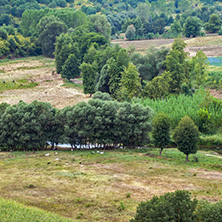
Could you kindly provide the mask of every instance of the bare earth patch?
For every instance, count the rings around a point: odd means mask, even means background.
[[[220,36],[211,36],[209,37],[199,37],[190,39],[184,38],[184,40],[187,44],[185,51],[190,53],[191,58],[192,57],[196,55],[196,52],[201,50],[205,53],[207,57],[220,56],[222,56],[222,37]],[[170,47],[174,40],[175,39],[159,39],[143,40],[129,41],[122,39],[118,40],[113,40],[112,43],[117,44],[124,48],[128,48],[131,45],[135,46],[136,50],[140,52],[144,52],[147,49],[151,47],[159,47],[163,46]]]
[[[38,87],[26,89],[5,90],[0,93],[0,103],[5,102],[12,104],[17,104],[21,100],[27,103],[30,103],[35,100],[51,103],[54,107],[59,108],[63,108],[69,105],[74,105],[81,101],[86,101],[90,98],[83,94],[82,90],[78,88],[66,88],[61,86],[65,83],[64,82],[60,75],[56,74],[52,75],[52,73],[55,69],[53,60],[51,61],[49,59],[47,60],[51,62],[45,62],[40,60],[22,61],[20,64],[17,60],[14,64],[6,64],[0,65],[0,70],[4,71],[0,75],[0,81],[15,81],[20,79],[24,79],[39,83]]]

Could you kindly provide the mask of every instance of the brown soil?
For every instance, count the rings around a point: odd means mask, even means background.
[[[35,82],[39,83],[38,87],[26,89],[6,90],[2,91],[0,95],[0,103],[5,102],[12,104],[17,104],[21,100],[27,103],[30,103],[35,100],[51,103],[54,107],[59,108],[63,108],[69,105],[74,105],[81,101],[87,101],[89,98],[89,96],[84,95],[81,89],[77,88],[66,88],[62,86],[64,82],[60,75],[56,74],[52,75],[52,71],[54,71],[56,67],[49,67],[43,62],[36,60],[30,61],[23,61],[19,63],[10,64],[4,65],[0,65],[0,69],[4,72],[0,76],[0,81],[11,81],[19,79],[26,79]]]
[[[222,90],[218,90],[212,89],[210,91],[213,96],[221,100],[222,100]]]
[[[185,42],[187,42],[187,46],[185,50],[187,52],[189,52],[191,57],[195,56],[197,51],[198,51],[202,50],[206,55],[208,57],[218,56],[222,56],[222,46],[220,45],[214,45],[215,39],[219,41],[220,37],[221,36],[217,37],[201,37],[190,39],[184,38]],[[142,52],[151,47],[159,47],[163,46],[170,47],[174,40],[175,39],[161,39],[143,40],[129,41],[122,39],[118,39],[120,40],[113,40],[112,43],[114,44],[118,44],[123,48],[128,48],[130,45],[135,46],[136,50]]]

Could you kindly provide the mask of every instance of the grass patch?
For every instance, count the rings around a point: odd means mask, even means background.
[[[206,46],[213,45],[211,46],[217,45],[221,45],[222,43],[222,36],[210,36],[208,37],[200,37],[191,39],[184,41],[186,42],[188,46]]]
[[[18,67],[17,70],[31,70],[45,68],[49,68],[54,67],[54,63],[52,64],[39,66],[27,67]]]
[[[67,80],[64,80],[65,83],[61,86],[67,88],[78,88],[83,89],[83,85],[82,84],[78,84],[71,82]]]
[[[186,163],[184,154],[175,149],[164,149],[162,158],[158,156],[159,149],[153,148],[142,149],[124,149],[105,151],[103,155],[89,150],[67,151],[18,152],[0,153],[0,185],[1,195],[3,198],[12,199],[28,206],[34,206],[76,220],[80,220],[85,222],[98,221],[121,221],[125,222],[134,216],[137,206],[140,201],[150,199],[155,195],[159,195],[168,192],[172,192],[178,189],[184,189],[188,190],[199,199],[207,199],[211,201],[215,201],[222,198],[222,188],[221,179],[222,171],[221,160],[216,155],[208,156],[205,154],[211,154],[211,151],[200,151],[195,155],[199,162],[195,162],[194,155],[190,155],[190,162]],[[49,157],[44,155],[49,152]]]
[[[21,80],[12,81],[8,81],[4,82],[6,81],[0,83],[0,90],[7,90],[20,89],[33,88],[37,86],[39,84],[35,82],[29,82],[28,80],[24,79],[19,79]]]
[[[38,60],[43,63],[53,63],[54,65],[54,59],[47,58],[42,56],[35,56],[31,57],[27,57],[12,59],[1,59],[0,61],[0,65],[6,65],[19,63],[24,62],[29,62],[29,61],[31,62],[37,60]]]
[[[55,214],[31,207],[27,207],[19,203],[9,200],[5,200],[1,198],[0,199],[0,221],[3,222],[19,222],[30,221],[35,222],[39,221],[50,222],[69,222],[74,221],[69,219],[63,218]]]

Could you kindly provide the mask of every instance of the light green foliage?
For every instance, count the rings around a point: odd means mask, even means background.
[[[171,75],[169,72],[165,72],[160,75],[162,76],[158,76],[154,78],[150,81],[147,84],[142,92],[144,97],[148,97],[152,99],[159,99],[163,98],[168,95],[171,89],[172,80]]]
[[[200,35],[200,31],[202,26],[202,24],[201,20],[197,17],[193,16],[195,17],[189,16],[186,20],[184,24],[184,35],[189,38],[190,37],[195,37]]]
[[[70,54],[66,60],[63,66],[62,65],[62,70],[61,74],[62,78],[66,78],[69,79],[69,80],[77,77],[80,76],[80,68],[79,70],[80,63],[79,59],[76,58],[75,54]]]
[[[191,154],[195,154],[197,151],[197,143],[199,140],[199,132],[197,127],[189,116],[186,116],[182,118],[178,125],[175,129],[173,134],[173,138],[175,142],[177,145],[178,150],[182,152],[186,155],[186,161],[190,161],[188,159],[188,155]]]
[[[28,207],[16,202],[9,200],[5,200],[1,198],[0,201],[0,221],[3,222],[18,222],[31,221],[35,222],[39,221],[50,222],[72,222],[73,220],[61,217],[53,213],[52,213],[42,210],[32,207]]]
[[[221,222],[222,220],[222,201],[219,201],[213,204],[205,201],[203,201],[199,203],[196,211],[197,218],[197,222]]]
[[[170,140],[170,121],[167,115],[163,113],[158,113],[160,114],[156,114],[152,123],[152,136],[154,140],[154,145],[157,147],[161,148],[160,153],[160,157],[162,152],[162,151],[164,147],[168,144],[169,144]]]
[[[128,40],[134,40],[135,38],[136,33],[136,29],[135,29],[134,25],[129,25],[127,28],[125,35],[125,36],[127,39]]]
[[[208,75],[206,69],[207,65],[209,64],[207,56],[201,51],[198,51],[196,54],[196,56],[192,57],[191,63],[192,69],[191,73],[191,77],[190,77],[193,84],[193,85],[198,87],[207,81],[208,77]]]
[[[92,95],[95,91],[96,82],[97,70],[97,64],[95,63],[92,64],[83,62],[80,67],[82,73],[83,81],[83,85],[84,93]]]
[[[211,14],[209,21],[210,22],[205,23],[205,28],[207,32],[212,33],[216,33],[220,30],[222,22],[221,21],[220,17],[216,14]]]
[[[9,49],[10,45],[9,42],[5,40],[1,40],[0,38],[0,58],[9,54],[10,52],[10,47]]]
[[[182,29],[181,25],[179,21],[175,19],[173,23],[171,25],[169,32],[173,34],[175,37],[181,34],[182,33]]]
[[[97,15],[93,15],[89,16],[89,20],[94,24],[94,29],[95,27],[96,32],[100,32],[101,33],[108,39],[110,39],[111,31],[111,26],[109,22],[108,22],[106,17],[103,15],[95,14]]]
[[[167,193],[159,197],[155,196],[150,200],[146,202],[141,202],[137,208],[137,210],[136,215],[134,219],[130,220],[130,222],[170,222],[174,221],[187,222],[192,222],[196,219],[195,218],[194,212],[197,204],[197,199],[191,200],[191,194],[187,191],[177,190],[179,191],[177,191],[173,193]]]
[[[122,73],[120,84],[120,90],[118,96],[120,99],[121,100],[130,100],[134,97],[139,97],[141,92],[141,79],[137,70],[136,66],[135,66],[131,63],[129,63],[128,67],[126,67]]]
[[[171,90],[181,91],[181,86],[184,82],[188,83],[189,70],[189,66],[187,60],[186,62],[187,54],[184,50],[186,46],[186,43],[180,38],[176,38],[173,43],[172,48],[168,55],[166,57],[165,64],[166,62],[167,71],[169,71],[171,75],[171,77],[173,81],[171,85]]]
[[[148,98],[141,100],[136,100],[145,106],[149,106],[153,109],[156,114],[162,112],[167,114],[170,119],[171,125],[174,129],[178,124],[181,118],[187,115],[194,121],[197,126],[199,119],[198,112],[200,108],[206,108],[211,115],[216,128],[221,126],[222,120],[222,105],[221,101],[213,97],[202,88],[194,93],[192,97],[182,94],[168,97],[164,99],[159,99],[155,100]]]
[[[212,119],[212,115],[209,113],[207,109],[200,109],[198,112],[199,119],[198,123],[199,131],[207,134],[212,133],[214,130],[214,124]]]

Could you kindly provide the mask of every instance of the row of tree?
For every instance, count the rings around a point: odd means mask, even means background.
[[[90,147],[92,145],[105,148],[110,147],[128,146],[131,147],[141,146],[147,143],[149,138],[148,132],[151,130],[150,124],[152,113],[151,109],[138,104],[122,103],[111,101],[105,101],[97,99],[92,99],[88,103],[82,102],[72,107],[67,107],[62,110],[57,110],[47,103],[39,102],[35,101],[30,104],[20,102],[16,105],[11,106],[4,103],[0,105],[1,114],[0,121],[0,146],[5,149],[10,150],[29,150],[44,149],[47,143],[52,143],[52,149],[54,145],[60,143],[70,143],[73,147],[82,146]]]
[[[21,101],[16,105],[11,106],[5,103],[0,104],[0,146],[5,149],[10,150],[29,150],[44,149],[49,142],[53,147],[59,143],[68,143],[75,148],[83,146],[89,148],[94,147],[113,148],[122,146],[132,147],[132,148],[148,144],[149,140],[149,134],[152,126],[152,137],[155,146],[160,148],[160,156],[164,147],[171,143],[170,132],[170,124],[168,116],[161,113],[156,115],[152,123],[151,123],[153,112],[149,107],[145,107],[139,104],[123,103],[112,101],[110,96],[106,93],[98,92],[88,103],[82,102],[72,107],[66,107],[61,110],[57,110],[47,103],[39,102],[35,101],[30,104],[27,104]],[[174,130],[173,139],[179,150],[187,156],[186,160],[188,161],[188,156],[197,152],[197,143],[199,139],[199,132],[193,121],[188,116],[184,116]]]

